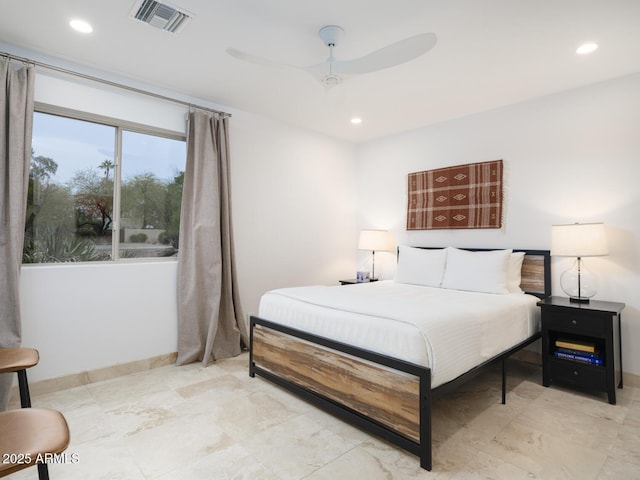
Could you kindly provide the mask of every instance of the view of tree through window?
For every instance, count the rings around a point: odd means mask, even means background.
[[[125,258],[176,256],[178,247],[179,220],[186,151],[185,141],[151,134],[135,132],[113,126],[44,113],[36,112],[34,118],[32,150],[23,256],[23,263],[36,263],[98,261]],[[117,169],[115,151],[121,145],[121,166]],[[120,205],[120,211],[114,211],[114,205]]]
[[[186,144],[175,140],[127,131],[123,131],[122,142],[123,159],[122,164],[121,211],[120,225],[121,231],[120,253],[121,257],[158,256],[169,256],[177,253],[180,212],[186,155]],[[150,249],[149,244],[158,245],[156,249]]]

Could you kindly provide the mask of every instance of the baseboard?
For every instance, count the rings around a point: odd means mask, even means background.
[[[150,358],[111,366],[50,379],[29,383],[31,395],[40,395],[85,385],[151,369],[174,364],[177,358],[177,352],[171,353]],[[523,349],[511,355],[511,358],[524,362],[541,365],[541,353],[533,350]],[[632,387],[640,388],[640,375],[623,372],[623,384]],[[10,400],[19,404],[19,394],[17,385],[13,385]]]
[[[45,394],[98,382],[130,374],[144,371],[168,365],[175,364],[177,357],[177,352],[167,354],[158,356],[97,369],[34,382],[29,382],[29,389],[32,396]],[[19,398],[18,385],[13,385],[10,400],[19,403]]]

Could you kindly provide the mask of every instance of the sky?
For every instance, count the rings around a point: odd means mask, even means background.
[[[58,165],[57,174],[50,180],[59,183],[67,183],[77,171],[92,168],[103,176],[105,171],[97,167],[106,160],[114,161],[116,127],[36,112],[34,116],[33,137],[32,144],[35,156],[51,157]],[[178,172],[184,170],[186,154],[186,142],[127,131],[123,131],[123,140],[122,181],[139,173],[152,172],[160,179],[172,181]]]

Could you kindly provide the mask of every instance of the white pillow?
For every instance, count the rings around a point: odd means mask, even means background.
[[[512,249],[475,252],[448,247],[446,268],[442,284],[443,288],[487,293],[504,294],[509,293],[508,284],[508,267]]]
[[[510,293],[524,293],[520,287],[521,279],[521,274],[522,266],[525,254],[524,252],[515,252],[510,255],[508,270],[508,283],[507,287]]]
[[[395,280],[400,283],[404,283],[435,287],[440,287],[443,279],[447,255],[447,249],[424,249],[400,245],[399,248],[399,255]]]

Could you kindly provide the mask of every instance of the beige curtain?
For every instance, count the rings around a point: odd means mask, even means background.
[[[30,164],[34,97],[34,80],[35,72],[33,66],[18,65],[19,69],[8,59],[0,58],[0,301],[0,347],[10,347],[19,346],[21,341],[20,303],[19,296],[19,281],[24,235],[24,227]],[[6,409],[14,374],[0,374],[0,411]]]
[[[182,200],[178,272],[178,323],[179,331],[177,364],[182,365],[198,361],[206,365],[213,361],[238,355],[248,343],[247,329],[240,306],[235,269],[229,184],[229,152],[228,117],[220,118],[214,114],[198,111],[189,113],[187,144],[187,157]]]

